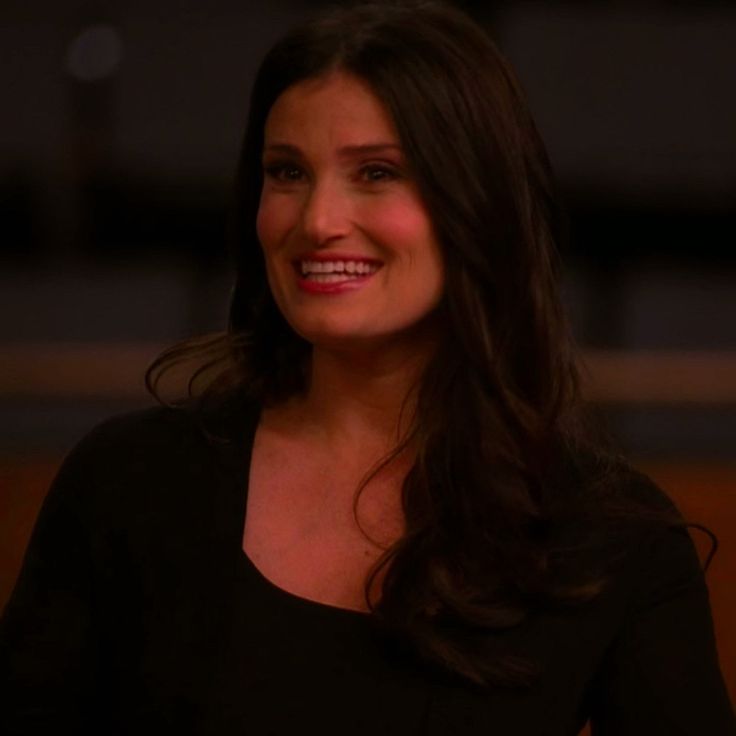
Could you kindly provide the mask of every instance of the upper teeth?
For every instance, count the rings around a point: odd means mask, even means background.
[[[346,261],[337,260],[335,261],[301,261],[301,273],[305,276],[311,273],[346,273],[369,274],[378,270],[378,265],[362,261],[354,261],[350,260]]]

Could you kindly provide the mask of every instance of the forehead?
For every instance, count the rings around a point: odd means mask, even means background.
[[[384,104],[367,83],[355,76],[342,72],[334,72],[327,76],[302,81],[286,89],[273,104],[266,121],[264,133],[266,145],[273,143],[290,143],[347,145],[367,142],[398,142],[398,136],[389,112]]]

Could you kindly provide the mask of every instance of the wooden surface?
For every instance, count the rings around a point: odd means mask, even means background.
[[[610,350],[583,350],[582,361],[585,366],[583,388],[587,399],[597,403],[664,405],[736,406],[736,351]],[[26,343],[3,346],[3,358],[0,364],[0,397],[61,398],[93,399],[97,398],[138,399],[146,396],[142,378],[146,368],[165,346],[157,343]]]

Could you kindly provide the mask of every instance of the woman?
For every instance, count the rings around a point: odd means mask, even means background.
[[[704,578],[682,522],[664,496],[646,479],[588,447],[579,428],[575,364],[555,285],[554,252],[562,230],[544,149],[510,69],[485,34],[462,14],[441,4],[366,5],[331,12],[289,34],[269,52],[256,78],[236,192],[233,235],[240,261],[228,334],[168,351],[148,375],[154,392],[159,373],[192,356],[204,361],[189,384],[195,397],[178,409],[163,408],[112,420],[92,433],[69,457],[49,494],[3,625],[2,666],[10,733],[72,726],[82,732],[474,734],[576,734],[589,718],[596,734],[734,734],[736,727],[717,665]]]

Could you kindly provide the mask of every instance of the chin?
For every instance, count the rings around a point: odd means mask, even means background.
[[[319,331],[302,331],[298,333],[314,347],[329,350],[350,350],[370,348],[379,345],[386,340],[379,335],[362,333],[348,330],[343,331],[331,330],[323,330]]]

